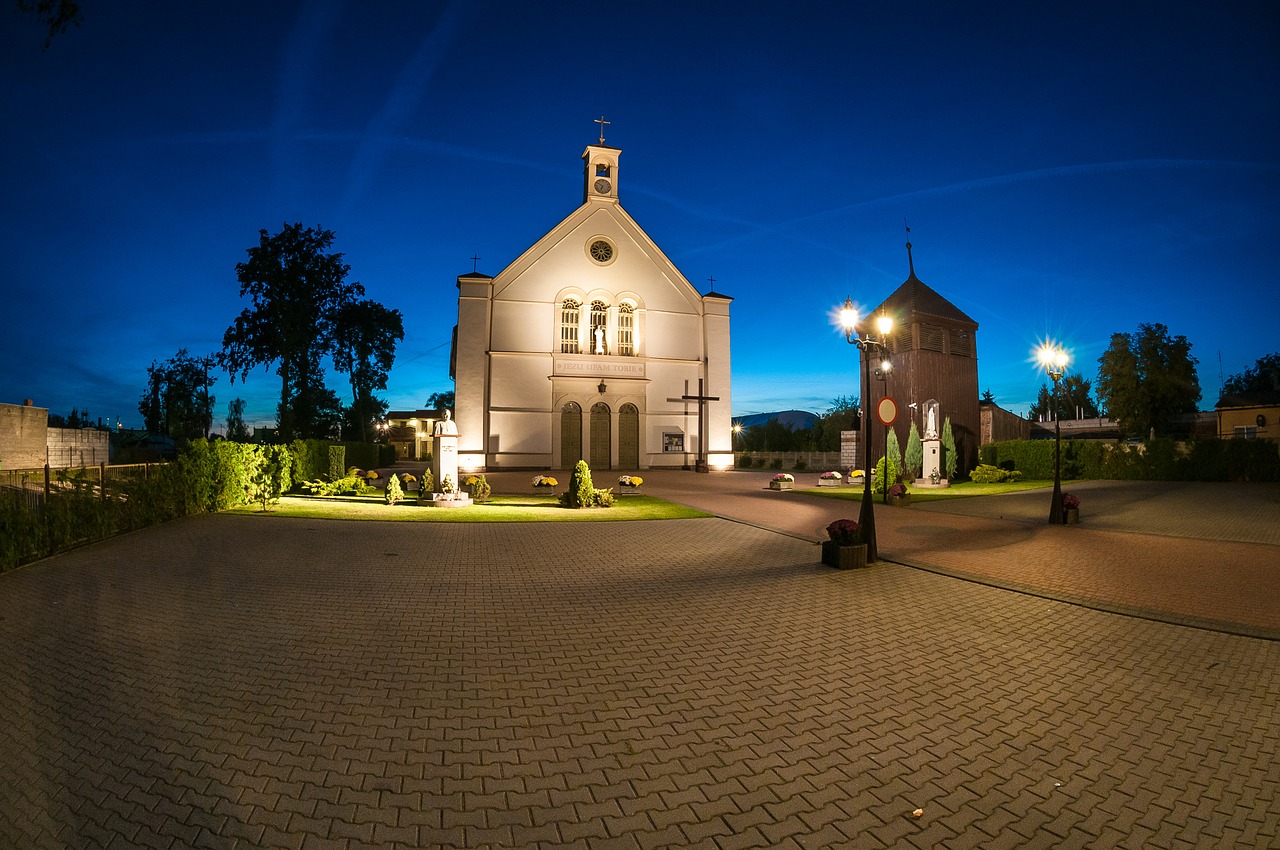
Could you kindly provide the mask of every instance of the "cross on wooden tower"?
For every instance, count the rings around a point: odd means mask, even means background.
[[[705,404],[710,401],[719,401],[720,397],[707,396],[703,392],[703,379],[699,377],[697,394],[684,394],[679,398],[684,401],[696,401],[698,405],[698,454],[695,468],[697,472],[710,472],[706,457]]]

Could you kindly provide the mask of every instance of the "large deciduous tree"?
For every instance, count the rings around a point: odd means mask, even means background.
[[[192,357],[186,348],[181,348],[172,359],[160,363],[154,361],[148,369],[148,386],[139,402],[138,408],[144,419],[145,428],[152,433],[168,436],[180,442],[208,436],[212,423],[214,398],[209,391],[216,380],[209,374],[214,365],[214,357]]]
[[[1280,353],[1274,353],[1258,359],[1253,367],[1226,379],[1221,394],[1247,397],[1261,393],[1271,393],[1280,392]]]
[[[1058,405],[1053,405],[1053,391],[1049,384],[1042,384],[1036,402],[1029,410],[1031,418],[1050,422],[1055,417],[1067,420],[1096,418],[1099,414],[1097,407],[1091,396],[1092,389],[1090,381],[1077,374],[1068,374],[1062,379],[1058,388]]]
[[[228,405],[228,412],[226,422],[226,439],[237,442],[248,442],[252,436],[244,419],[246,403],[242,398],[234,398]]]
[[[1197,361],[1190,353],[1191,345],[1183,335],[1171,336],[1166,326],[1159,323],[1142,323],[1135,333],[1114,333],[1109,348],[1100,358],[1097,385],[1098,397],[1107,415],[1116,421],[1121,431],[1129,435],[1145,437],[1168,431],[1179,414],[1194,413],[1202,394],[1195,369]]]
[[[373,394],[377,390],[386,390],[389,371],[394,363],[396,343],[404,338],[402,313],[371,300],[362,300],[348,304],[339,311],[335,327],[334,363],[337,370],[348,374],[352,391],[352,402],[347,412],[348,424],[362,441],[370,441],[371,424],[386,413],[387,404]]]
[[[362,284],[346,282],[349,269],[341,253],[330,252],[335,235],[329,230],[285,224],[279,233],[272,235],[261,229],[259,245],[247,250],[248,260],[235,266],[242,296],[251,298],[251,307],[244,309],[224,335],[219,361],[235,381],[237,374],[243,381],[254,367],[276,364],[281,383],[278,426],[280,439],[287,442],[299,437],[328,436],[332,392],[325,389],[321,358],[335,351],[335,328],[341,311],[365,293]]]

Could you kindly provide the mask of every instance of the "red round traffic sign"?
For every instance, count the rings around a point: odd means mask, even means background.
[[[898,410],[896,401],[892,397],[886,396],[879,401],[876,409],[877,417],[881,423],[886,426],[891,425],[895,422]]]

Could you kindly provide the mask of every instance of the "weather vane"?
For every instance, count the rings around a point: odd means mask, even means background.
[[[599,144],[603,145],[605,141],[604,131],[605,125],[612,123],[606,120],[603,115],[599,119],[595,119],[594,122],[600,125],[599,132]]]

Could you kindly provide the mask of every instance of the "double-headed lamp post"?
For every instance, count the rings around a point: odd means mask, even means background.
[[[864,489],[859,518],[859,526],[867,546],[867,561],[878,561],[878,555],[874,517],[874,504],[871,481],[873,465],[869,463],[871,455],[871,404],[870,399],[871,377],[870,365],[872,352],[887,353],[888,338],[892,328],[892,321],[889,316],[883,313],[875,320],[879,337],[865,334],[861,337],[856,336],[858,312],[849,297],[840,312],[840,322],[845,331],[846,341],[858,347],[862,355],[863,371],[862,396],[863,405],[862,452],[867,461],[864,472]],[[880,369],[886,369],[883,362]]]
[[[1061,485],[1061,449],[1060,406],[1058,396],[1059,382],[1064,376],[1069,358],[1066,351],[1058,344],[1047,343],[1038,349],[1038,358],[1053,383],[1052,401],[1055,426],[1055,469],[1054,486],[1048,522],[1055,524],[1064,524],[1066,520],[1063,505]]]

